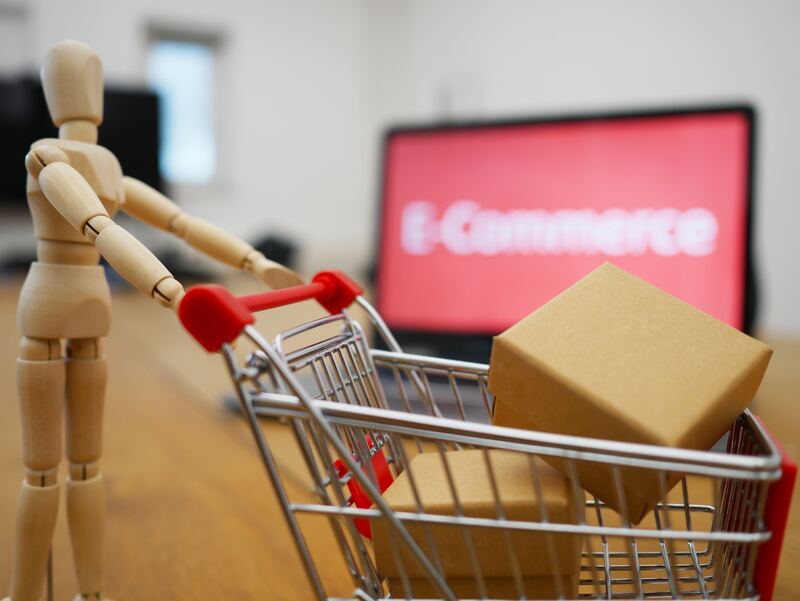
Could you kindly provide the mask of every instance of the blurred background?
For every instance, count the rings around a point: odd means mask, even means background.
[[[281,259],[288,243],[295,248],[294,263],[304,274],[333,265],[364,279],[375,265],[384,133],[390,126],[695,106],[746,104],[756,109],[753,247],[761,299],[758,323],[763,332],[800,335],[800,283],[796,276],[800,242],[795,230],[800,218],[794,157],[800,156],[800,116],[796,78],[800,56],[796,35],[800,7],[791,1],[617,2],[585,3],[528,1],[492,2],[252,1],[232,0],[222,3],[135,1],[120,4],[80,0],[68,3],[36,0],[0,3],[0,69],[6,90],[27,82],[25,91],[3,95],[4,137],[12,136],[14,110],[33,105],[19,98],[41,99],[34,85],[45,50],[60,39],[74,38],[91,44],[103,59],[108,93],[102,140],[119,155],[124,171],[157,185],[183,208],[255,243],[267,240],[269,252]],[[18,193],[0,203],[0,261],[13,263],[33,256],[34,242],[24,200]],[[168,237],[127,221],[123,222],[170,263],[181,262],[186,269],[216,269]],[[16,174],[19,190],[24,186],[23,153],[13,154],[5,143],[3,170]],[[54,127],[43,123],[42,136],[53,135]],[[158,109],[148,91],[160,98]]]
[[[776,347],[754,407],[795,459],[800,459],[800,412],[796,411],[800,355],[800,42],[800,3],[790,0],[601,1],[485,0],[169,0],[0,0],[0,333],[0,478],[0,594],[6,593],[13,515],[22,465],[15,386],[15,306],[23,275],[34,256],[35,240],[25,198],[24,154],[35,139],[54,135],[37,77],[46,49],[65,38],[88,42],[102,58],[106,82],[105,117],[99,140],[119,157],[123,170],[163,191],[187,212],[217,224],[308,276],[321,269],[341,268],[363,283],[406,348],[486,360],[490,338],[608,259]],[[220,400],[233,391],[220,357],[206,354],[182,331],[174,316],[117,281],[114,326],[107,342],[110,370],[104,464],[109,475],[109,557],[126,557],[108,570],[112,598],[298,598],[296,583],[305,581],[276,502],[264,503],[267,488],[242,419]],[[261,290],[262,284],[239,278],[168,235],[119,215],[119,221],[153,250],[184,283],[221,278],[237,292]],[[776,600],[798,599],[800,501],[796,494]],[[55,588],[63,599],[75,593],[63,518],[54,542]],[[319,316],[318,306],[264,317],[273,331]]]

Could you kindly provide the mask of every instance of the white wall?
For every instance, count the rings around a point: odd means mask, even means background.
[[[185,209],[247,238],[271,229],[297,236],[307,249],[303,262],[310,269],[324,263],[354,265],[353,256],[364,257],[372,240],[363,234],[362,221],[352,219],[371,195],[365,144],[371,130],[363,118],[367,76],[362,3],[358,0],[329,1],[233,0],[218,2],[139,0],[132,2],[109,2],[102,0],[35,0],[25,3],[30,35],[25,51],[30,69],[36,71],[47,48],[65,38],[79,39],[91,45],[102,58],[107,83],[144,83],[148,28],[152,26],[220,35],[222,41],[219,66],[221,123],[220,144],[221,180],[210,190],[176,189],[173,196]],[[137,234],[149,236],[137,228]]]
[[[223,176],[219,186],[205,195],[178,190],[176,199],[189,211],[210,219],[238,234],[252,237],[271,226],[297,236],[306,248],[303,264],[306,271],[333,264],[350,270],[367,265],[372,250],[380,131],[389,122],[431,120],[450,110],[460,115],[494,117],[718,101],[751,101],[759,111],[756,250],[762,277],[762,324],[768,332],[800,334],[800,283],[798,279],[800,204],[795,198],[800,187],[800,45],[796,36],[800,2],[720,0],[564,2],[525,0],[335,0],[228,0],[224,2],[141,0],[114,3],[101,0],[33,0],[19,5],[27,7],[29,42],[24,51],[32,68],[37,68],[46,49],[61,38],[76,38],[90,43],[103,57],[108,82],[143,82],[147,24],[218,32],[228,41],[222,51]]]
[[[383,2],[371,6],[372,81],[372,101],[378,122],[420,120],[440,115],[447,90],[451,90],[463,112],[491,117],[719,101],[750,101],[756,106],[760,117],[757,147],[756,259],[761,270],[762,299],[760,324],[767,332],[800,334],[800,71],[800,3],[789,1],[693,0],[671,1],[630,0],[593,2],[512,0],[412,0],[405,2]]]

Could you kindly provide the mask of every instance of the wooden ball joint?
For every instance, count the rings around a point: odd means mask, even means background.
[[[37,261],[32,264],[20,294],[17,319],[21,336],[17,364],[17,381],[21,415],[25,477],[22,483],[17,510],[9,601],[38,601],[43,591],[49,549],[57,516],[60,492],[58,470],[64,448],[69,467],[65,490],[79,599],[103,600],[103,537],[105,509],[104,485],[99,463],[102,449],[102,421],[107,373],[102,341],[110,329],[112,300],[102,267],[98,265],[100,255],[132,285],[164,306],[176,310],[183,295],[183,287],[148,249],[112,219],[120,210],[146,223],[175,234],[200,251],[235,268],[247,270],[273,288],[303,283],[299,275],[272,261],[246,243],[211,224],[188,215],[159,192],[124,174],[113,153],[95,143],[103,115],[103,85],[101,60],[89,46],[72,40],[55,45],[46,55],[42,70],[43,89],[53,122],[59,129],[59,138],[36,140],[24,161],[28,172],[27,197],[37,239]]]

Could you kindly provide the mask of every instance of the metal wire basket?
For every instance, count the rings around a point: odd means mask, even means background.
[[[317,599],[478,598],[590,598],[623,599],[639,598],[766,599],[771,595],[794,472],[759,420],[746,410],[712,451],[703,452],[576,437],[493,426],[490,421],[494,401],[487,388],[488,365],[402,353],[384,322],[351,281],[337,272],[323,272],[310,285],[236,299],[220,287],[197,287],[188,293],[180,308],[185,327],[209,350],[222,352],[263,462],[297,546],[313,594]],[[317,298],[332,315],[298,326],[268,341],[254,328],[251,312],[310,298]],[[625,474],[657,481],[661,498],[651,513],[636,525],[626,518]],[[332,581],[319,567],[330,562],[331,550],[312,549],[304,519],[323,515],[350,579]],[[450,495],[449,512],[429,506],[415,457],[436,457],[439,484]],[[503,465],[513,465],[535,500],[521,517],[506,509]],[[579,473],[586,469],[605,470],[616,487],[618,513],[583,490]],[[556,514],[546,503],[549,463],[557,462],[570,477],[563,481],[571,512]],[[488,508],[476,515],[463,495],[458,473],[469,457],[469,471],[483,478]],[[291,434],[298,458],[289,464],[274,457],[264,427],[276,421]],[[360,324],[345,308],[354,302],[361,306],[390,351],[371,348]],[[398,511],[387,499],[387,489],[401,477],[411,493],[413,505]],[[302,495],[286,481],[297,477],[298,463],[304,474]],[[391,541],[381,556],[376,533]],[[489,559],[481,541],[494,541]],[[502,577],[488,564],[505,566]]]

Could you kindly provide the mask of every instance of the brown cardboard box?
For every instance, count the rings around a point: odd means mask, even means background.
[[[760,383],[772,352],[770,348],[632,275],[607,263],[494,339],[488,386],[496,397],[493,424],[621,441],[703,450],[707,450],[723,435],[738,414],[750,403]],[[621,471],[629,516],[636,524],[655,504],[660,496],[657,472],[640,469]],[[610,468],[601,464],[577,463],[581,485],[611,507],[619,510],[618,496]],[[671,474],[666,483],[668,489],[680,480],[681,474]],[[552,460],[554,467],[566,469],[558,460]]]
[[[395,511],[417,512],[409,476],[411,471],[425,512],[440,515],[456,515],[456,509],[442,458],[446,457],[463,515],[473,517],[497,518],[497,510],[489,474],[482,450],[466,450],[443,453],[433,452],[416,455],[410,465],[384,493],[384,498]],[[527,591],[529,598],[549,598],[554,584],[553,571],[567,577],[578,574],[582,541],[578,535],[512,532],[510,538],[521,574],[531,588]],[[506,520],[541,522],[541,502],[537,496],[529,458],[523,454],[494,450],[488,452]],[[430,534],[439,553],[443,571],[448,581],[460,587],[465,596],[479,597],[463,527],[439,524],[429,526]],[[409,577],[415,579],[414,590],[428,590],[426,573],[403,544],[397,540],[387,521],[374,521],[373,538],[377,566],[381,574],[389,579],[390,586],[400,584],[401,588],[392,594],[404,596],[396,554],[400,555]],[[504,531],[486,528],[468,528],[483,577],[499,590],[514,590],[511,561]],[[583,503],[577,508],[571,486],[565,478],[542,461],[536,459],[542,490],[543,503],[550,522],[575,523],[583,516]],[[406,521],[408,531],[435,565],[436,561],[423,526]],[[552,540],[556,570],[548,552],[548,538]],[[577,587],[564,588],[565,597],[577,594]],[[565,578],[570,584],[574,579]]]

